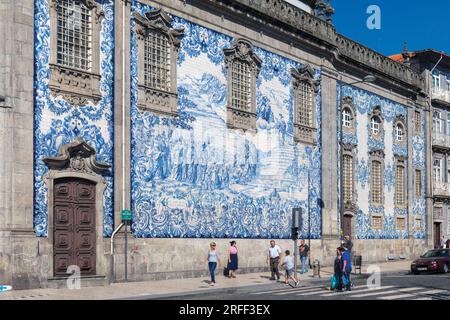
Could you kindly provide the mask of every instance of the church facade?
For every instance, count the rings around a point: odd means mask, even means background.
[[[333,7],[324,1],[241,0],[221,1],[22,0],[3,9],[0,30],[8,30],[1,61],[5,61],[0,106],[1,140],[0,271],[5,281],[17,287],[61,286],[72,265],[80,268],[81,275],[92,281],[122,280],[126,269],[128,279],[141,280],[207,275],[203,261],[210,241],[215,240],[225,261],[228,242],[236,239],[239,250],[239,268],[244,272],[264,270],[267,243],[273,238],[285,249],[291,249],[291,209],[302,208],[301,238],[311,240],[311,257],[329,265],[343,235],[352,236],[355,252],[366,264],[393,258],[413,258],[433,246],[431,146],[430,112],[426,76],[404,61],[395,61],[339,34],[332,23]],[[119,230],[123,208],[133,213],[126,241],[124,227]]]

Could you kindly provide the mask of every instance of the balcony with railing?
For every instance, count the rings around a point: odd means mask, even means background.
[[[432,145],[437,147],[448,148],[450,149],[450,136],[446,134],[442,133],[433,132],[432,137]]]
[[[450,183],[444,182],[436,182],[436,180],[433,184],[433,195],[437,197],[450,197]]]
[[[450,91],[448,90],[442,89],[435,87],[433,87],[432,90],[432,95],[431,95],[433,100],[450,105]]]

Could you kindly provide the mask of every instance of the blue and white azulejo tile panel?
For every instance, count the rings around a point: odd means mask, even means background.
[[[104,195],[103,235],[107,237],[112,234],[113,226],[113,102],[114,62],[114,0],[96,0],[105,14],[101,22],[100,43],[100,70],[101,74],[100,89],[102,96],[101,100],[95,105],[91,104],[75,107],[60,97],[55,97],[50,91],[48,85],[50,73],[49,64],[50,51],[56,48],[50,48],[51,38],[50,22],[49,5],[48,0],[35,0],[35,71],[34,84],[35,90],[34,123],[34,225],[36,236],[45,237],[48,233],[48,225],[47,188],[43,179],[47,169],[42,159],[49,156],[56,156],[61,145],[69,143],[77,137],[81,137],[96,149],[98,161],[108,163],[111,167],[105,177],[107,185]]]
[[[393,129],[395,119],[400,116],[404,117],[406,124],[408,120],[408,107],[394,102],[367,91],[339,83],[338,88],[338,106],[342,97],[352,97],[356,111],[356,134],[344,134],[344,142],[356,145],[355,173],[356,185],[356,203],[355,236],[359,239],[404,239],[408,237],[408,224],[415,222],[408,220],[407,209],[397,208],[395,204],[395,160],[397,156],[413,157],[413,167],[422,170],[422,186],[425,185],[425,177],[426,171],[424,158],[425,152],[423,129],[420,133],[414,132],[410,133],[406,132],[406,136],[413,133],[412,142],[413,155],[408,155],[408,144],[400,145],[395,142]],[[374,150],[383,150],[384,154],[383,169],[383,206],[372,206],[370,199],[370,153]],[[381,107],[381,115],[383,122],[381,130],[381,139],[375,139],[370,136],[370,128],[369,115],[376,106]],[[414,197],[412,210],[414,218],[420,216],[425,222],[425,194],[418,198],[413,194],[406,194],[406,199],[408,203],[408,197]],[[371,225],[371,218],[372,214],[384,216],[384,225],[382,229],[374,229]],[[406,231],[401,231],[396,228],[396,217],[406,217]],[[424,231],[423,226],[421,231],[414,232],[414,237],[423,239]],[[338,113],[336,121],[341,121]],[[411,174],[406,169],[407,175]],[[340,171],[338,165],[338,176]]]
[[[320,88],[316,105],[318,136],[318,145],[314,147],[293,143],[293,97],[290,67],[300,67],[298,63],[259,48],[254,51],[263,61],[257,84],[257,131],[253,133],[227,129],[226,123],[227,85],[223,49],[231,46],[233,38],[174,16],[173,25],[177,27],[184,26],[185,32],[179,52],[177,70],[178,94],[178,118],[165,118],[137,108],[137,54],[134,21],[131,22],[132,55],[131,116],[132,125],[131,166],[133,224],[132,229],[136,237],[176,237],[263,238],[289,238],[290,234],[292,208],[301,207],[305,209],[302,236],[308,236],[308,208],[310,215],[310,234],[312,238],[321,238],[321,210],[319,205],[321,196],[321,113]],[[142,14],[153,9],[134,0],[132,10]],[[320,80],[320,71],[316,70],[316,78]]]

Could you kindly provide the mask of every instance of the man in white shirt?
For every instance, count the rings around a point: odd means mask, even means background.
[[[271,263],[270,264],[271,276],[270,280],[275,280],[275,275],[277,276],[277,280],[280,280],[280,276],[279,269],[281,249],[278,245],[276,245],[274,240],[270,240],[270,246],[267,252],[267,264]]]

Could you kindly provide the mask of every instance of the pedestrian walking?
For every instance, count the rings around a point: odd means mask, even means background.
[[[341,260],[342,258],[341,247],[336,248],[336,256],[334,262],[334,273],[331,279],[331,284],[330,289],[333,290],[342,291],[342,275],[341,268],[342,270]]]
[[[446,242],[446,248],[449,249],[450,249],[450,236],[448,236],[448,238]]]
[[[236,245],[236,241],[231,241],[228,253],[228,262],[229,278],[236,278],[236,271],[238,268],[238,250]]]
[[[308,264],[309,246],[305,244],[305,240],[303,238],[301,241],[301,244],[299,248],[301,263],[301,274],[309,272],[308,271]]]
[[[210,247],[206,260],[208,262],[208,266],[210,273],[211,281],[210,285],[213,286],[216,284],[215,277],[215,271],[217,267],[218,263],[220,266],[220,261],[218,253],[216,250],[216,243],[214,242],[210,242]]]
[[[285,256],[283,260],[282,266],[284,266],[285,270],[285,284],[288,285],[289,283],[289,279],[293,280],[295,284],[295,286],[298,286],[299,282],[296,274],[294,268],[294,262],[289,250],[285,250]]]
[[[280,280],[280,276],[279,269],[281,249],[275,242],[276,241],[272,240],[271,239],[269,248],[267,254],[267,259],[266,263],[270,265],[271,275],[270,281],[271,280],[275,280],[275,276],[276,274],[277,280]]]
[[[342,282],[345,287],[347,291],[351,291],[352,284],[351,281],[351,275],[352,267],[350,254],[349,250],[345,247],[344,246],[341,250],[342,254],[341,260],[342,270],[341,268],[342,276]]]
[[[350,253],[350,254],[352,253],[353,243],[350,239],[350,236],[348,235],[347,234],[344,238],[344,246]]]
[[[446,241],[444,237],[445,236],[441,236],[440,247],[442,249],[446,247]]]

